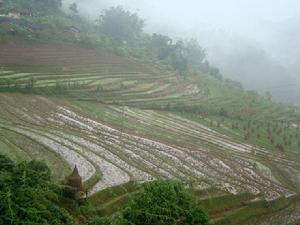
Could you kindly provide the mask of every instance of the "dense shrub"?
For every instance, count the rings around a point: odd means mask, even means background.
[[[107,217],[99,218],[101,217],[96,217],[92,219],[88,222],[88,224],[86,225],[109,225],[111,224],[108,218]]]
[[[70,225],[74,224],[72,219],[68,213],[63,209],[59,207],[57,203],[58,199],[57,191],[58,189],[51,181],[51,173],[48,167],[44,163],[35,161],[21,163],[16,165],[10,160],[4,156],[0,155],[0,224],[16,224],[33,225],[48,224],[59,225],[61,224]]]
[[[173,181],[157,181],[157,182],[146,184],[144,190],[135,197],[132,200],[122,212],[123,219],[122,223],[127,225],[131,224],[140,225],[177,225],[181,224],[188,225],[208,225],[208,218],[201,208],[188,192],[187,193],[181,183]]]

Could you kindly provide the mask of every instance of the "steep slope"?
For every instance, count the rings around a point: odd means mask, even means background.
[[[259,118],[263,120],[267,117],[274,120],[288,120],[293,119],[295,108],[291,107],[284,107],[275,104],[253,92],[246,92],[237,84],[231,81],[217,79],[209,75],[201,74],[193,76],[183,77],[173,72],[164,70],[157,65],[146,65],[142,62],[112,55],[99,50],[86,49],[73,46],[47,46],[43,45],[37,46],[14,44],[1,44],[0,61],[1,65],[0,76],[0,90],[5,91],[18,91],[50,95],[62,95],[82,100],[99,101],[110,104],[128,105],[141,108],[162,109],[181,111],[188,111],[193,113],[226,114],[231,117]]]
[[[300,157],[294,136],[299,134],[298,122],[299,112],[295,107],[276,104],[252,92],[247,92],[232,81],[220,80],[206,74],[184,77],[172,72],[161,69],[159,65],[147,65],[135,60],[108,54],[100,50],[85,49],[70,45],[64,46],[47,45],[1,44],[0,63],[0,144],[9,146],[9,155],[18,160],[33,158],[45,160],[58,180],[65,177],[73,166],[77,166],[91,197],[97,198],[98,192],[133,181],[141,183],[161,178],[166,179],[179,179],[199,189],[212,187],[217,189],[223,194],[238,194],[249,192],[255,201],[276,200],[280,206],[281,198],[288,199],[285,207],[299,194],[300,180]],[[281,129],[292,137],[291,145],[286,147],[286,151],[277,150],[274,144],[266,144],[262,141],[258,143],[243,139],[244,132],[241,127],[245,126],[251,122],[250,130],[257,129],[254,134],[264,137],[267,129],[274,128],[268,124],[274,124],[275,133]],[[217,225],[227,215],[233,215],[240,210],[247,210],[239,206],[214,218]],[[114,204],[131,194],[126,193],[118,199],[112,199]],[[235,128],[239,122],[239,128],[231,129],[231,125]],[[274,216],[265,220],[274,220]],[[112,203],[106,202],[109,208]],[[294,218],[299,216],[296,211]]]
[[[131,134],[119,129],[111,127],[75,108],[67,102],[56,99],[52,100],[37,96],[24,96],[17,94],[1,94],[1,127],[3,131],[8,131],[23,137],[28,138],[58,154],[67,161],[70,166],[77,165],[80,173],[85,181],[93,178],[95,183],[90,192],[91,194],[108,187],[128,182],[129,180],[146,181],[161,177],[166,178],[186,180],[192,180],[200,186],[212,185],[234,194],[246,191],[257,195],[261,195],[271,200],[283,196],[287,197],[296,194],[294,189],[276,179],[272,173],[272,167],[268,168],[268,165],[276,164],[278,167],[297,170],[300,165],[299,159],[280,154],[272,153],[264,149],[237,142],[232,139],[204,126],[171,114],[165,115],[147,111],[136,112],[133,108],[126,110],[126,115],[136,117],[140,123],[148,124],[148,129],[158,127],[175,138],[181,136],[182,145],[186,139],[194,140],[193,144],[185,146],[174,145]],[[102,178],[92,176],[98,176],[102,174]],[[120,113],[116,107],[116,113]],[[24,152],[28,151],[25,147]]]

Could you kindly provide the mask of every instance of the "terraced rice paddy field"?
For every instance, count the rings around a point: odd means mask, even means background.
[[[180,78],[174,74],[161,71],[157,68],[149,68],[137,61],[109,55],[98,51],[81,49],[72,47],[60,47],[42,46],[36,47],[12,45],[1,45],[0,60],[1,67],[0,74],[0,145],[1,153],[7,154],[16,161],[27,160],[31,158],[44,160],[52,170],[57,180],[63,180],[76,164],[95,205],[100,204],[99,211],[108,214],[116,211],[115,206],[122,205],[138,188],[130,182],[140,184],[157,179],[180,179],[199,191],[207,190],[197,197],[209,211],[215,224],[223,224],[225,216],[231,219],[232,225],[248,220],[251,215],[260,215],[256,224],[271,224],[267,221],[279,221],[277,212],[284,214],[289,211],[289,218],[282,216],[282,221],[292,224],[300,219],[299,201],[300,181],[300,156],[295,153],[285,153],[246,143],[239,139],[210,127],[205,123],[200,123],[170,112],[144,109],[153,104],[164,105],[177,103],[179,99],[189,105],[208,102],[214,90],[201,85],[200,78],[194,83]],[[32,82],[34,90],[44,91],[42,95],[29,93],[25,94],[9,92],[15,85],[15,90],[26,89]],[[68,90],[64,98],[53,96],[59,88]],[[204,195],[213,189],[210,200]],[[223,200],[228,206],[232,200],[232,207],[222,207]],[[218,104],[218,98],[213,98],[214,104]],[[237,213],[242,214],[244,218],[237,218]],[[282,109],[278,113],[285,113]]]
[[[291,114],[289,109],[284,109],[255,96],[250,95],[228,82],[221,82],[209,76],[198,76],[184,79],[175,73],[164,70],[157,66],[150,66],[136,60],[111,55],[98,50],[84,49],[73,46],[32,46],[0,44],[0,91],[22,91],[50,95],[64,94],[64,96],[82,100],[99,101],[109,104],[115,104],[146,108],[192,108],[200,106],[205,110],[212,111],[218,111],[222,108],[226,108],[228,112],[241,110],[246,106],[250,106],[256,114],[262,117],[271,115],[276,118]]]
[[[182,78],[172,72],[167,72],[162,70],[157,66],[146,66],[136,60],[113,56],[105,53],[94,50],[88,50],[72,46],[68,47],[37,46],[9,45],[0,44],[0,90],[5,91],[17,90],[54,95],[62,92],[67,96],[83,100],[101,101],[110,104],[117,104],[148,108],[175,107],[205,105],[210,108],[216,105],[220,108],[229,104],[241,105],[240,100],[243,99],[243,103],[252,101],[248,95],[240,96],[241,91],[232,85],[224,86],[220,86],[215,80],[208,76],[196,77],[191,80]],[[275,107],[273,111],[283,112]]]
[[[158,98],[162,95],[175,95],[176,90],[183,89],[184,91],[187,84],[181,84],[173,74],[169,73],[160,73],[156,69],[148,68],[140,62],[110,55],[98,51],[77,49],[73,47],[62,47],[62,49],[50,47],[25,47],[10,45],[0,45],[1,50],[0,55],[0,64],[3,65],[0,71],[1,82],[0,87],[9,89],[13,87],[24,88],[32,82],[36,90],[47,90],[51,93],[56,91],[57,88],[68,89],[68,95],[83,99],[100,99],[105,102],[120,101],[123,99],[139,98],[143,99],[145,96],[149,98]]]
[[[258,199],[276,200],[281,197],[292,198],[298,194],[300,166],[300,160],[296,157],[291,158],[283,154],[277,154],[261,148],[238,142],[207,127],[171,114],[160,113],[152,111],[143,111],[129,108],[124,109],[114,106],[102,106],[104,121],[64,100],[48,98],[38,96],[15,94],[1,94],[1,128],[0,133],[12,145],[25,155],[29,155],[34,158],[44,159],[56,174],[63,170],[65,176],[75,164],[77,165],[80,173],[89,188],[89,194],[92,195],[107,188],[133,181],[141,183],[160,178],[180,179],[192,184],[199,189],[214,187],[225,193],[237,194],[245,192],[249,192]],[[126,120],[124,127],[118,127],[117,123],[107,124],[106,120],[121,120],[124,113]],[[140,127],[135,134],[130,128],[125,129],[126,123],[130,124],[134,119]],[[147,133],[147,129],[153,129],[156,134]],[[177,142],[170,142],[174,138]],[[49,154],[44,154],[47,150]]]

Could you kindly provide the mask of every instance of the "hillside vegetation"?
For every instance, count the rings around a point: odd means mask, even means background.
[[[246,91],[236,82],[224,79],[218,70],[205,61],[205,51],[193,40],[174,41],[168,37],[157,34],[149,35],[142,32],[144,21],[135,15],[119,7],[115,7],[105,10],[97,23],[88,22],[78,15],[76,5],[72,5],[69,15],[61,12],[59,2],[52,1],[52,10],[45,10],[44,6],[38,5],[32,9],[35,0],[26,2],[6,0],[1,12],[20,11],[21,18],[0,17],[0,154],[6,155],[17,163],[34,159],[43,161],[51,169],[56,184],[62,184],[76,165],[82,178],[88,197],[84,204],[79,200],[61,199],[60,207],[66,209],[78,224],[84,224],[95,215],[113,217],[119,212],[144,188],[142,184],[158,180],[180,180],[207,211],[212,224],[293,224],[300,220],[299,208],[300,170],[299,108],[272,102],[269,95],[261,96],[254,92]],[[96,218],[93,224],[103,224],[104,220]],[[110,29],[120,25],[120,30]]]

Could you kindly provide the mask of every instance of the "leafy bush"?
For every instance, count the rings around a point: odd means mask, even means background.
[[[58,189],[51,181],[51,173],[48,167],[44,163],[35,161],[27,162],[23,162],[17,165],[13,164],[13,162],[4,156],[0,155],[0,224],[16,224],[33,225],[44,224],[58,225],[62,224],[69,225],[74,225],[73,220],[67,212],[56,204],[58,199],[57,191]]]
[[[86,225],[109,225],[111,224],[108,218],[107,217],[99,218],[101,217],[96,217],[92,219],[88,222],[88,224]]]
[[[208,225],[208,218],[201,208],[188,192],[186,192],[182,184],[175,181],[157,181],[157,182],[146,184],[144,190],[135,197],[133,199],[122,212],[122,217],[123,221],[122,224],[131,225],[133,224],[138,225],[177,225],[181,224],[188,225]]]

